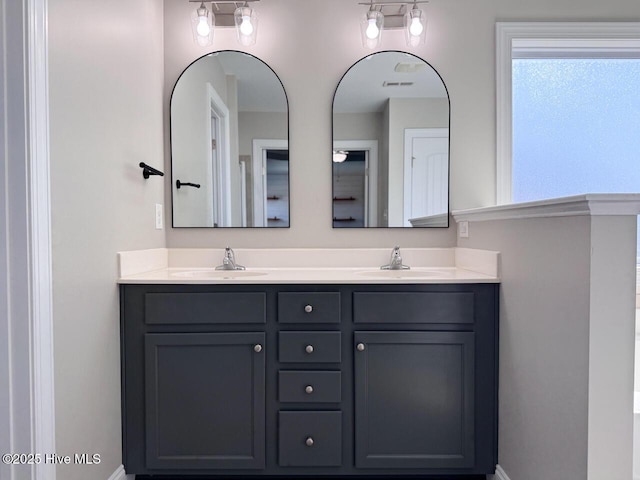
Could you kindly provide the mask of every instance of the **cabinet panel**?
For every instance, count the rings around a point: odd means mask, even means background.
[[[316,467],[337,466],[342,465],[342,448],[341,444],[342,420],[342,414],[338,411],[307,411],[301,412],[281,411],[279,415],[279,465],[283,467],[300,466]]]
[[[451,468],[471,467],[474,463],[474,334],[470,332],[355,332],[355,371],[356,467],[361,468]]]
[[[145,298],[145,323],[151,324],[264,324],[266,320],[266,296],[264,292],[193,292],[191,293],[146,293]]]
[[[472,324],[474,320],[474,293],[470,292],[357,292],[353,293],[354,310],[354,323],[404,323],[411,324],[420,323],[424,324],[439,323]]]
[[[291,332],[287,331],[279,333],[279,361],[285,363],[336,363],[341,361],[341,332],[320,332],[316,331],[300,332]]]
[[[278,295],[278,321],[281,323],[340,323],[340,292],[280,292]]]
[[[213,334],[145,334],[146,463],[148,468],[171,469],[260,469],[265,467],[264,443],[265,439],[265,376],[264,333],[217,333]]]
[[[341,401],[341,371],[279,371],[279,402],[314,403],[336,403]]]

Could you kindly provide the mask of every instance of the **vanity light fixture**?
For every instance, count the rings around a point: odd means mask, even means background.
[[[361,22],[361,30],[363,46],[370,49],[374,49],[380,46],[382,35],[382,31],[384,27],[384,16],[381,10],[377,10],[372,1],[369,11],[368,11]]]
[[[200,6],[191,13],[191,27],[195,43],[203,47],[211,45],[213,41],[214,27],[214,16],[212,12],[206,8],[204,2],[201,2]]]
[[[254,9],[252,9],[245,1],[245,5],[237,8],[234,13],[234,18],[236,29],[237,38],[240,44],[247,46],[253,45],[256,43],[258,24],[258,17]]]
[[[191,22],[194,40],[200,46],[212,46],[214,28],[219,27],[235,27],[238,41],[242,46],[250,46],[256,43],[258,23],[258,17],[256,11],[248,5],[261,0],[219,0],[210,2],[210,9],[206,8],[204,0],[189,0],[190,3],[200,3],[199,7],[191,13]]]
[[[412,2],[371,0],[358,4],[368,6],[369,9],[361,21],[361,29],[363,46],[373,50],[381,45],[382,29],[404,29],[407,46],[414,47],[425,43],[426,35],[426,16],[423,10],[417,5],[429,3],[427,0],[417,0]]]
[[[412,8],[407,10],[404,19],[405,33],[407,45],[410,47],[415,47],[421,44],[424,44],[426,39],[426,17],[423,10],[419,8],[415,2]]]

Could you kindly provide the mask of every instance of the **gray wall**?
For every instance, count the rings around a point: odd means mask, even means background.
[[[165,231],[154,229],[155,203],[163,203],[163,180],[156,176],[144,181],[138,163],[142,161],[161,169],[163,153],[162,3],[155,0],[57,0],[49,3],[51,159],[56,431],[57,454],[100,453],[103,461],[97,466],[59,466],[57,474],[60,480],[107,479],[121,463],[119,324],[116,251],[165,246]]]
[[[366,113],[341,113],[332,115],[333,123],[333,142],[341,140],[378,140],[380,148],[383,136],[383,112],[368,112]]]
[[[635,217],[594,217],[580,216],[479,222],[469,223],[470,239],[460,239],[459,246],[500,251],[501,284],[500,299],[499,462],[512,480],[566,479],[623,480],[631,476],[632,406],[633,389]]]
[[[388,114],[388,150],[387,154],[388,164],[388,186],[389,208],[388,220],[390,225],[402,225],[404,221],[404,156],[405,128],[449,128],[449,101],[445,98],[426,98],[410,99],[390,98],[386,110]]]
[[[57,453],[89,451],[103,454],[99,467],[59,467],[59,479],[107,478],[121,462],[118,316],[115,251],[165,246],[164,232],[153,229],[154,203],[165,203],[166,219],[170,218],[169,94],[182,69],[206,51],[194,45],[188,26],[193,3],[151,0],[57,0],[49,5],[53,245]],[[572,464],[547,474],[547,478],[580,478],[581,464],[586,465],[584,426],[575,416],[585,413],[585,331],[581,321],[584,317],[586,254],[582,235],[588,227],[583,220],[575,220],[572,234],[558,234],[551,221],[515,222],[495,233],[487,222],[483,238],[472,224],[473,246],[503,250],[503,258],[522,258],[516,263],[502,265],[509,273],[503,289],[503,380],[501,406],[501,456],[508,471],[524,473],[513,480],[537,479],[546,476],[529,474],[535,465],[548,470],[538,458],[551,459],[550,465]],[[341,0],[271,0],[258,3],[261,19],[258,44],[245,50],[263,59],[278,73],[288,94],[290,109],[292,228],[288,230],[202,230],[168,229],[165,238],[169,246],[307,247],[318,246],[454,246],[454,229],[339,231],[331,230],[331,103],[338,80],[353,63],[369,53],[361,46],[358,22],[364,7]],[[524,2],[509,0],[466,1],[451,0],[429,4],[428,44],[413,51],[439,70],[451,95],[451,208],[464,208],[495,203],[495,22],[499,20],[594,20],[627,21],[640,19],[637,3],[629,0],[579,0]],[[166,177],[143,180],[137,165],[140,161],[162,168],[163,146]],[[217,30],[214,49],[239,49],[233,30]],[[401,32],[385,32],[384,49],[406,49]],[[563,322],[554,322],[553,309],[564,292],[571,301],[562,304]],[[556,245],[538,259],[541,245]],[[558,436],[553,442],[544,442],[549,432]],[[511,377],[511,392],[504,391]]]
[[[259,3],[260,25],[258,44],[245,50],[267,62],[280,77],[288,94],[291,117],[291,177],[292,226],[289,231],[241,231],[169,230],[166,238],[170,246],[223,246],[227,243],[245,247],[256,246],[385,246],[397,243],[409,246],[446,246],[455,243],[452,233],[445,230],[332,231],[331,226],[331,107],[335,88],[345,71],[355,62],[370,52],[362,47],[358,21],[366,8],[343,0],[271,0]],[[516,2],[512,0],[490,0],[479,2],[449,0],[428,4],[429,22],[427,44],[411,51],[431,63],[443,77],[451,98],[451,209],[491,205],[495,203],[495,21],[528,21],[606,20],[629,21],[640,18],[637,2],[629,0],[603,2],[596,0],[542,0],[535,2]],[[193,6],[186,2],[165,1],[165,92],[169,92],[181,70],[205,51],[194,44],[187,28],[189,12]],[[213,49],[240,49],[231,30],[217,30]],[[402,31],[386,31],[382,49],[407,50]],[[165,94],[165,108],[168,108],[168,94]],[[312,216],[307,215],[311,208],[316,213]]]
[[[291,197],[291,228],[287,230],[196,230],[170,229],[167,233],[168,245],[174,247],[205,247],[230,245],[241,247],[261,246],[266,247],[341,247],[392,246],[397,243],[406,246],[449,246],[455,243],[454,229],[436,229],[429,232],[408,230],[334,231],[331,225],[331,110],[334,91],[342,75],[355,61],[368,54],[361,45],[358,20],[364,9],[355,3],[333,0],[312,1],[272,0],[256,4],[260,17],[259,43],[246,49],[238,45],[233,30],[217,30],[213,49],[227,49],[244,50],[259,57],[271,66],[282,81],[288,97],[290,113]],[[185,29],[192,6],[184,2],[165,1],[165,92],[170,91],[181,71],[192,61],[207,52],[193,43],[189,30]],[[396,36],[386,48],[404,47],[403,36],[394,32],[389,38]],[[300,22],[300,18],[314,18],[314,23]],[[168,111],[169,96],[165,93],[165,110]],[[167,143],[166,163],[170,163]],[[171,204],[167,190],[166,204]]]
[[[186,188],[176,189],[174,182],[170,183],[174,198],[174,211],[173,224],[183,227],[204,226],[213,226],[213,194],[211,152],[210,141],[211,135],[210,120],[211,116],[208,85],[212,87],[228,108],[227,77],[217,57],[205,57],[192,65],[180,78],[180,82],[173,91],[171,108],[172,124],[171,138],[172,152],[177,157],[172,164],[173,179],[200,184],[200,189]],[[230,139],[237,130],[230,122]]]

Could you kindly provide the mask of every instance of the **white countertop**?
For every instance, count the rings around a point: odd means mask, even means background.
[[[378,269],[354,268],[261,268],[251,269],[238,273],[234,271],[216,271],[212,269],[168,268],[120,278],[118,282],[122,284],[291,284],[367,284],[448,283],[499,283],[499,278],[469,270],[453,267],[440,267],[434,268],[424,267],[400,271],[383,271]]]
[[[119,284],[382,284],[499,283],[497,252],[458,248],[424,249],[408,248],[402,250],[404,263],[411,266],[411,270],[380,270],[378,266],[388,262],[390,249],[235,249],[237,263],[247,265],[246,271],[215,271],[214,266],[222,262],[223,249],[158,249],[119,253],[120,276],[118,280]]]

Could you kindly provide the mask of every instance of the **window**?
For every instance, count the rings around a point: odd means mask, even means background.
[[[640,23],[497,23],[497,204],[529,201],[588,193],[627,193],[640,192]],[[640,243],[637,255],[640,261]]]
[[[585,193],[608,192],[640,192],[640,57],[640,23],[497,23],[497,203],[501,204]]]
[[[623,193],[640,192],[640,59],[596,58],[516,58],[512,65],[512,201],[521,202],[588,193]]]

